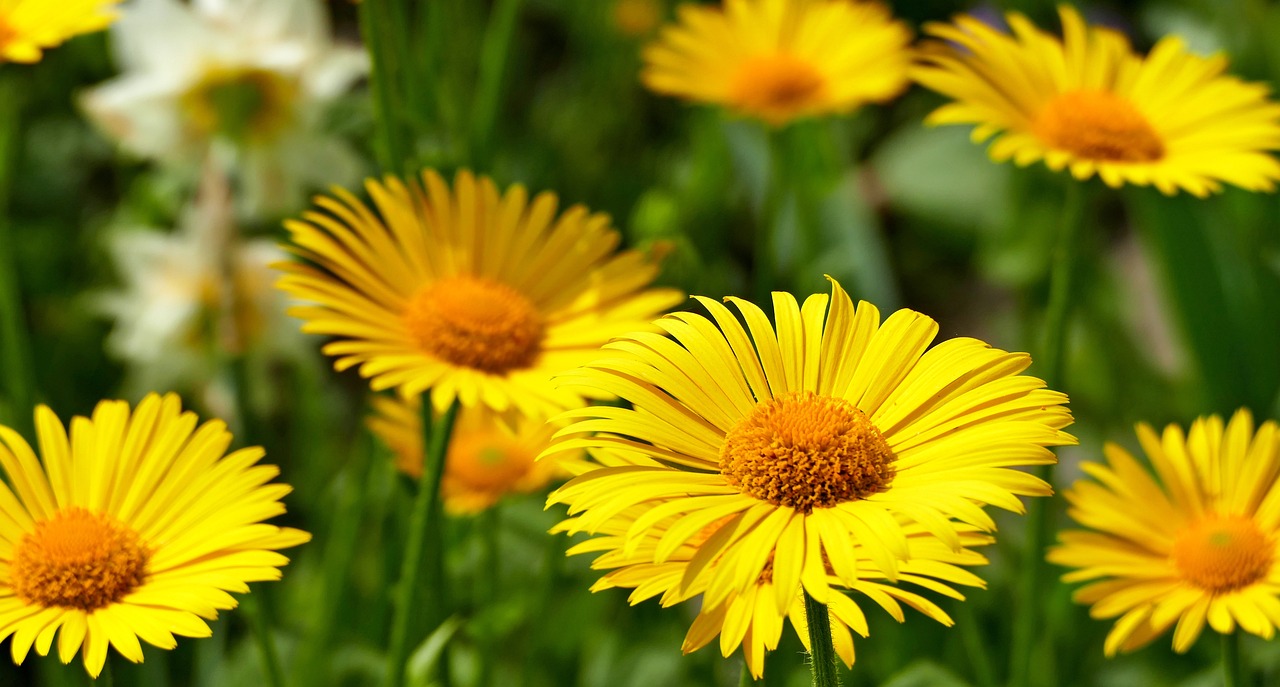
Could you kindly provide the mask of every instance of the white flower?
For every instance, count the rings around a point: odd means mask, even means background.
[[[248,211],[286,211],[301,205],[306,187],[350,183],[363,174],[361,161],[345,143],[318,130],[326,106],[367,72],[369,61],[362,50],[334,45],[323,6],[318,0],[193,0],[189,5],[173,0],[135,0],[112,29],[113,45],[123,75],[86,93],[83,104],[92,119],[131,153],[167,163],[194,167],[210,155],[239,173],[240,201]]]
[[[106,341],[107,352],[129,364],[132,385],[140,390],[177,388],[203,390],[220,372],[219,365],[238,355],[258,364],[304,354],[303,340],[285,314],[287,300],[272,286],[277,274],[268,266],[287,257],[271,239],[242,240],[235,228],[228,191],[218,175],[207,173],[199,201],[188,209],[179,228],[171,233],[139,228],[118,231],[109,237],[109,249],[123,282],[122,289],[95,296],[93,307],[116,322]]]

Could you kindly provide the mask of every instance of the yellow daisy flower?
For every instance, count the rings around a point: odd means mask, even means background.
[[[1270,640],[1280,622],[1280,560],[1276,547],[1280,536],[1280,435],[1274,422],[1266,421],[1256,430],[1250,412],[1241,409],[1225,426],[1218,415],[1196,420],[1186,435],[1179,426],[1169,425],[1160,436],[1147,424],[1138,424],[1137,435],[1158,480],[1121,447],[1110,443],[1105,449],[1107,465],[1087,463],[1084,470],[1097,481],[1079,481],[1067,493],[1072,518],[1093,530],[1061,532],[1059,545],[1048,554],[1051,562],[1078,569],[1063,576],[1066,582],[1090,582],[1075,593],[1076,601],[1091,605],[1094,618],[1118,618],[1103,647],[1107,656],[1138,649],[1174,626],[1173,649],[1184,653],[1194,644],[1206,622],[1219,633],[1231,633],[1237,627]]]
[[[144,660],[139,639],[163,649],[175,648],[175,636],[206,637],[212,633],[205,621],[215,619],[219,610],[235,608],[237,600],[227,592],[248,593],[248,582],[279,579],[287,558],[275,551],[309,541],[310,534],[261,522],[286,510],[280,499],[291,490],[288,485],[268,483],[279,474],[277,467],[255,464],[264,456],[261,448],[247,448],[225,454],[232,438],[221,421],[198,422],[194,413],[182,411],[178,397],[149,395],[132,411],[124,401],[101,401],[90,418],[73,417],[69,433],[50,409],[38,406],[35,417],[43,465],[21,435],[0,425],[0,462],[10,486],[0,483],[0,640],[10,636],[13,660],[20,664],[32,648],[47,656],[57,635],[57,655],[66,664],[81,650],[86,669],[95,677],[102,671],[109,644],[131,662]]]
[[[721,106],[779,127],[799,117],[851,112],[866,103],[890,100],[907,88],[912,32],[880,3],[845,0],[726,0],[722,9],[684,3],[679,9],[679,24],[667,26],[644,52],[643,83],[654,92]]]
[[[501,412],[513,406],[528,416],[544,416],[585,403],[581,395],[554,387],[551,375],[589,361],[609,338],[642,326],[682,297],[671,289],[645,289],[657,275],[658,266],[637,251],[614,252],[621,238],[606,216],[576,205],[557,216],[555,194],[541,193],[530,200],[523,186],[515,185],[500,195],[491,180],[460,171],[452,190],[436,172],[427,170],[419,183],[391,178],[366,183],[378,215],[342,188],[315,201],[323,210],[286,223],[294,241],[293,252],[314,264],[286,263],[278,286],[297,298],[317,304],[292,308],[290,312],[305,320],[303,331],[339,337],[323,349],[335,357],[338,371],[357,366],[376,391],[396,387],[406,398],[430,389],[434,405],[443,410],[457,397],[465,408],[483,404]]]
[[[1042,159],[1054,171],[1067,169],[1080,181],[1098,175],[1108,186],[1153,185],[1169,196],[1181,189],[1201,197],[1221,190],[1223,181],[1250,190],[1272,190],[1280,176],[1280,164],[1266,151],[1280,149],[1280,107],[1268,100],[1269,87],[1224,75],[1228,60],[1222,54],[1207,59],[1189,53],[1180,38],[1164,37],[1145,58],[1134,53],[1124,35],[1109,29],[1087,26],[1073,7],[1061,6],[1062,39],[1035,28],[1021,13],[1008,14],[1011,35],[970,16],[959,16],[953,25],[930,23],[924,31],[942,40],[926,44],[914,76],[918,82],[956,100],[938,109],[926,121],[930,124],[975,124],[974,141],[994,139],[989,152],[995,161],[1012,160],[1023,167]]]
[[[40,61],[44,49],[52,48],[74,36],[105,29],[116,17],[115,7],[121,0],[0,0],[0,63],[9,62],[33,63]]]
[[[631,509],[598,530],[604,534],[571,547],[569,554],[600,553],[591,567],[609,570],[591,589],[633,588],[628,601],[633,605],[659,595],[664,608],[691,599],[705,590],[698,584],[682,589],[680,582],[689,573],[691,562],[698,559],[699,549],[729,518],[713,523],[682,543],[658,564],[653,561],[675,518],[647,528],[638,540],[625,536],[643,510]],[[684,654],[699,650],[718,636],[721,653],[727,658],[741,644],[747,667],[756,679],[762,677],[766,652],[776,649],[787,618],[807,649],[809,642],[804,602],[798,586],[787,609],[780,611],[775,605],[774,559],[768,559],[757,581],[740,593],[731,593],[726,601],[713,609],[704,604],[688,631],[683,647]],[[959,566],[985,565],[986,558],[966,548],[956,551],[922,528],[907,523],[904,528],[910,560],[900,567],[898,583],[915,585],[958,600],[965,598],[948,585],[986,586],[981,579]],[[954,623],[940,607],[918,594],[885,582],[885,576],[875,568],[864,547],[854,544],[851,554],[856,577],[842,579],[835,576],[833,566],[827,565],[828,584],[866,596],[900,622],[904,622],[903,603],[948,626]],[[831,593],[827,599],[835,652],[850,667],[855,659],[852,633],[868,636],[867,620],[858,604],[844,593]],[[963,527],[960,544],[965,547],[985,545],[993,538]],[[573,518],[559,525],[556,531],[572,531],[576,526]],[[712,560],[712,569],[721,562]]]
[[[461,413],[454,428],[447,454],[441,484],[441,493],[445,510],[456,515],[478,513],[492,506],[508,494],[537,492],[554,480],[569,476],[572,464],[586,462],[568,454],[541,461],[534,460],[550,443],[555,426],[523,416],[505,417],[481,406]],[[368,428],[393,451],[398,469],[416,480],[421,477],[424,463],[419,400],[374,396],[370,401],[374,412],[365,420]]]
[[[840,579],[859,579],[853,551],[858,545],[887,579],[896,580],[910,552],[902,522],[915,522],[958,551],[962,543],[953,518],[989,532],[995,525],[980,506],[990,504],[1020,513],[1019,495],[1048,495],[1048,484],[1013,467],[1055,462],[1049,447],[1075,442],[1060,430],[1072,422],[1064,394],[1045,389],[1041,380],[1019,374],[1031,363],[1027,354],[1003,352],[971,338],[952,339],[926,351],[938,328],[933,319],[909,310],[898,311],[881,324],[878,309],[867,303],[855,304],[833,279],[832,296],[812,295],[801,308],[790,294],[774,293],[775,330],[760,307],[731,297],[746,323],[746,329],[725,305],[698,297],[713,317],[676,312],[655,323],[675,339],[644,332],[628,335],[605,346],[611,355],[563,377],[565,383],[590,386],[630,401],[634,408],[592,407],[568,411],[561,417],[575,420],[547,451],[610,448],[644,453],[661,464],[605,467],[580,476],[551,494],[550,501],[568,504],[578,529],[594,532],[630,507],[645,509],[628,531],[629,540],[668,518],[676,518],[654,554],[658,563],[713,521],[729,520],[699,548],[699,556],[680,589],[706,588],[704,604],[713,609],[756,584],[767,561],[773,555],[777,612],[786,612],[800,583],[820,603],[828,600],[827,562]]]

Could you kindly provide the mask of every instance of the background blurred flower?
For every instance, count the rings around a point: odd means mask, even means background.
[[[800,117],[849,112],[869,102],[881,102],[897,96],[908,84],[911,30],[894,19],[887,8],[877,3],[848,0],[726,0],[722,9],[686,4],[679,6],[679,23],[664,28],[657,40],[645,49],[642,80],[652,91],[725,107],[740,114],[761,119],[775,126]]]
[[[1067,169],[1082,181],[1097,174],[1109,185],[1153,185],[1168,195],[1182,189],[1200,197],[1220,190],[1222,181],[1255,191],[1272,190],[1280,176],[1280,164],[1266,151],[1280,149],[1280,106],[1268,101],[1269,87],[1224,75],[1228,60],[1222,55],[1205,59],[1189,53],[1179,37],[1164,37],[1145,59],[1133,53],[1126,38],[1114,30],[1087,26],[1074,8],[1061,5],[1062,39],[1035,28],[1022,14],[1009,13],[1010,35],[972,17],[958,16],[953,25],[931,23],[924,30],[946,42],[935,41],[922,48],[921,64],[913,74],[918,82],[957,100],[936,110],[926,121],[932,124],[977,124],[972,137],[978,142],[996,137],[989,150],[992,159],[1025,166],[1042,159],[1053,170]]]
[[[1097,481],[1079,481],[1066,493],[1072,518],[1094,531],[1063,531],[1060,544],[1048,556],[1052,562],[1077,569],[1063,576],[1064,582],[1090,582],[1075,593],[1075,600],[1089,605],[1094,618],[1118,618],[1104,645],[1107,656],[1140,648],[1175,625],[1173,647],[1179,653],[1189,650],[1207,622],[1217,633],[1233,633],[1236,627],[1270,640],[1280,625],[1280,557],[1276,556],[1280,532],[1280,438],[1276,422],[1266,421],[1255,431],[1251,413],[1239,410],[1225,427],[1219,415],[1196,420],[1186,435],[1178,425],[1169,425],[1160,436],[1147,424],[1138,425],[1137,435],[1159,481],[1123,448],[1109,443],[1105,450],[1108,465],[1087,463],[1084,470]]]
[[[199,390],[218,373],[218,366],[231,356],[279,358],[303,351],[301,338],[285,315],[286,301],[272,285],[276,275],[270,266],[286,256],[270,239],[243,239],[236,229],[230,198],[216,171],[207,176],[200,198],[186,212],[178,229],[170,234],[142,228],[122,230],[110,235],[109,246],[124,288],[94,296],[96,310],[114,319],[115,325],[105,344],[110,354],[130,364],[130,383],[135,389],[178,388]]]
[[[553,481],[570,475],[568,463],[583,464],[579,469],[591,467],[577,457],[567,453],[541,462],[534,459],[549,445],[555,426],[510,413],[499,414],[480,406],[461,412],[454,429],[445,462],[441,493],[446,510],[457,515],[477,513],[491,507],[508,494],[536,492]],[[372,415],[365,420],[368,426],[395,454],[397,469],[416,480],[422,476],[423,460],[420,399],[414,398],[407,400],[379,395],[371,398]]]
[[[116,16],[115,7],[121,0],[59,0],[55,2],[48,0],[2,0],[0,4],[0,62],[36,62],[41,59],[43,50],[53,47],[74,36],[105,29]]]
[[[90,418],[74,417],[70,433],[48,407],[37,407],[36,416],[43,466],[22,436],[0,425],[0,462],[14,491],[0,482],[0,544],[4,553],[0,567],[0,639],[11,635],[13,659],[20,664],[33,646],[40,655],[49,654],[56,631],[58,656],[66,664],[82,649],[87,672],[96,677],[103,669],[109,644],[135,664],[144,660],[139,639],[167,650],[177,646],[174,636],[207,637],[212,633],[205,621],[238,604],[228,592],[249,593],[248,582],[278,580],[288,559],[275,551],[308,542],[310,534],[261,522],[286,511],[281,499],[292,490],[287,484],[268,484],[280,471],[273,465],[255,465],[265,452],[251,447],[224,455],[233,438],[220,420],[197,425],[197,417],[182,410],[178,396],[151,394],[132,411],[125,401],[101,401]]]
[[[324,132],[321,125],[325,107],[367,72],[367,57],[362,51],[333,44],[322,5],[315,0],[195,0],[189,5],[170,0],[136,0],[113,29],[113,45],[123,75],[84,94],[84,107],[92,119],[131,153],[169,163],[194,165],[205,158],[212,145],[228,167],[239,171],[241,185],[239,201],[250,211],[279,211],[299,206],[306,187],[354,181],[363,165],[345,142]]]
[[[434,171],[427,170],[419,183],[391,178],[366,184],[382,219],[346,191],[337,190],[337,198],[319,197],[316,202],[328,213],[308,212],[301,221],[286,222],[299,256],[315,264],[283,263],[279,287],[301,300],[318,304],[290,310],[305,321],[303,331],[342,337],[324,348],[340,371],[357,365],[376,391],[395,387],[407,398],[430,389],[433,402],[442,411],[457,397],[466,409],[482,404],[500,412],[513,407],[536,419],[584,403],[582,394],[557,388],[550,377],[597,357],[599,345],[622,333],[646,326],[652,317],[682,298],[677,290],[648,288],[659,268],[639,251],[614,252],[621,238],[605,216],[575,205],[557,216],[555,194],[543,192],[530,201],[524,188],[516,184],[501,195],[491,180],[460,171],[452,188]]]

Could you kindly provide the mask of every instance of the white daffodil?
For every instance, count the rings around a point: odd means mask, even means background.
[[[319,130],[325,106],[350,88],[368,69],[367,55],[357,48],[334,45],[323,5],[317,0],[192,0],[189,5],[174,0],[133,0],[112,30],[113,46],[122,75],[88,92],[82,103],[93,120],[127,150],[139,156],[194,168],[209,155],[238,176],[240,204],[249,212],[284,212],[301,204],[306,188],[350,183],[363,173],[361,160],[345,142]]]
[[[108,246],[123,283],[121,289],[94,296],[94,308],[116,322],[105,343],[109,354],[129,364],[131,385],[141,390],[161,388],[205,391],[229,359],[241,357],[253,365],[267,365],[273,360],[302,355],[306,347],[285,314],[286,300],[272,285],[278,274],[268,266],[287,257],[271,239],[242,239],[235,227],[229,191],[220,175],[207,168],[199,200],[189,208],[176,232],[137,228],[118,231],[110,236]]]

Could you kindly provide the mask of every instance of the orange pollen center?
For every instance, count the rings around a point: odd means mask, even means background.
[[[12,586],[17,597],[25,603],[50,607],[73,608],[91,612],[121,600],[145,581],[149,553],[136,533],[110,516],[91,512],[82,508],[72,508],[56,513],[52,519],[38,522],[34,531],[25,535],[14,552],[11,570]]]
[[[1207,518],[1179,534],[1174,544],[1171,560],[1184,578],[1202,589],[1215,593],[1225,593],[1247,586],[1265,578],[1273,563],[1275,545],[1250,518],[1236,516]]]
[[[1140,111],[1129,101],[1108,91],[1096,90],[1077,90],[1061,94],[1042,109],[1034,124],[1035,134],[1055,148],[1068,151],[1081,158],[1095,161],[1136,163],[1157,161],[1165,156],[1165,148],[1163,142]]]
[[[772,121],[779,122],[794,116],[812,105],[824,88],[824,78],[810,62],[783,53],[753,58],[742,64],[732,83],[730,95],[732,102],[743,110]]]
[[[446,475],[450,480],[475,491],[503,493],[512,489],[516,483],[528,473],[534,462],[534,455],[515,438],[495,432],[476,432],[456,436],[450,448],[446,468]]]
[[[881,434],[861,410],[843,399],[806,392],[792,392],[761,403],[744,419],[727,433],[720,455],[720,469],[726,480],[745,494],[774,504],[806,512],[864,498],[887,489],[894,475],[894,454]]]
[[[545,325],[535,307],[526,297],[507,285],[483,278],[460,276],[438,281],[423,288],[412,298],[403,316],[410,336],[428,353],[448,363],[493,374],[503,374],[513,370],[528,368],[536,362],[545,333]]]

